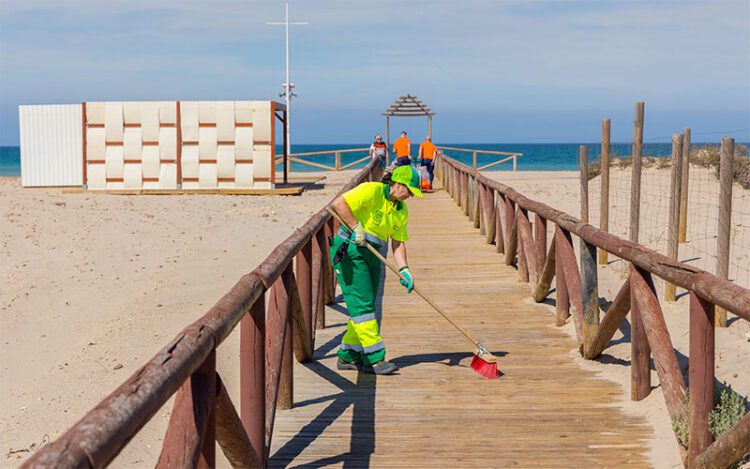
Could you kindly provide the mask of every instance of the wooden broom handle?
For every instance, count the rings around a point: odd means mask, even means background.
[[[471,341],[474,346],[478,346],[479,342],[462,327],[456,323],[436,304],[414,284],[413,290],[434,309],[441,315],[455,328],[464,335],[467,339]],[[406,278],[401,274],[396,266],[391,263],[371,245],[366,242],[365,245],[374,255],[402,280],[406,281]],[[353,231],[337,212],[331,207],[331,206],[327,206],[326,209],[334,218],[350,232]]]

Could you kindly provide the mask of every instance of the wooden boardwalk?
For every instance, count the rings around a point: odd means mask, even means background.
[[[390,272],[385,281],[382,299],[382,332],[390,359],[401,367],[399,375],[382,377],[335,369],[335,352],[348,320],[343,302],[327,308],[327,329],[317,332],[315,362],[303,365],[295,364],[294,409],[276,412],[270,467],[517,467],[648,467],[645,452],[651,428],[641,419],[624,414],[612,402],[628,397],[617,385],[580,368],[570,356],[577,344],[554,325],[554,315],[529,299],[529,286],[519,282],[516,270],[503,264],[501,256],[481,238],[445,191],[438,191],[421,200],[410,200],[409,261],[417,283],[500,358],[500,380],[485,380],[468,368],[472,346],[415,294],[408,296]]]

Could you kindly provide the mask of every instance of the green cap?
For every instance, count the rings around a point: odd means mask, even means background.
[[[406,185],[413,195],[419,197],[424,197],[420,189],[420,177],[418,171],[410,166],[404,165],[396,168],[392,173],[391,180]]]

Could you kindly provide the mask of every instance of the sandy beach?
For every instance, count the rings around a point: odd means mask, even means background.
[[[236,280],[262,260],[271,249],[326,203],[355,172],[325,173],[325,179],[307,189],[301,197],[261,197],[205,195],[163,196],[128,196],[80,193],[70,194],[58,189],[21,189],[17,178],[0,178],[0,210],[3,220],[0,236],[2,250],[0,312],[2,371],[0,441],[0,467],[15,467],[37,447],[58,436],[155,353],[183,327],[204,313]],[[573,348],[570,359],[623,386],[621,399],[612,403],[647,419],[655,429],[650,454],[655,467],[680,467],[680,457],[655,371],[651,380],[657,389],[643,402],[630,402],[629,329],[623,326],[600,360],[584,361]],[[498,172],[489,174],[529,197],[578,216],[580,212],[578,172]],[[745,395],[750,391],[746,362],[750,346],[750,329],[745,321],[732,321],[729,328],[717,330],[716,376]],[[114,463],[114,467],[149,465],[158,457],[171,405],[165,405]],[[681,296],[676,303],[661,303],[683,371],[687,368],[688,340],[687,296]],[[233,334],[218,350],[218,368],[233,396],[238,390],[238,334]],[[620,261],[599,270],[599,295],[611,301],[624,280]],[[575,334],[572,322],[563,327],[573,338]],[[745,204],[748,191],[735,193]],[[554,307],[550,305],[550,322],[554,324]],[[225,464],[221,451],[217,451],[218,463]]]
[[[577,350],[571,350],[571,357],[585,368],[595,370],[605,377],[620,384],[623,390],[622,398],[617,404],[633,414],[646,418],[656,431],[650,444],[650,456],[655,467],[682,467],[678,446],[671,427],[670,421],[656,372],[652,370],[652,393],[641,402],[630,401],[630,356],[629,327],[621,327],[599,360],[591,361],[582,359]],[[577,171],[561,172],[501,172],[487,173],[490,177],[511,186],[526,196],[576,216],[580,214],[580,179]],[[746,364],[750,350],[750,323],[730,314],[729,328],[716,328],[715,376],[718,380],[729,384],[744,397],[750,395],[750,375]],[[656,284],[668,329],[683,373],[687,373],[687,360],[689,349],[689,297],[678,287],[678,301],[668,303],[663,301],[663,282],[657,280]],[[664,213],[654,213],[651,219],[667,219],[668,204],[660,203],[659,198],[664,199],[669,185],[669,170],[648,169],[642,175],[643,189],[662,187],[663,195],[652,192],[650,200],[645,201],[645,191],[642,196],[643,205],[657,211],[661,206]],[[610,258],[610,264],[599,268],[599,297],[610,301],[614,298],[625,279],[622,261]],[[718,193],[718,182],[708,169],[691,167],[691,180],[699,181],[689,193],[691,200],[705,192]],[[622,199],[626,189],[629,196],[629,172],[613,168],[611,172],[612,187],[610,200],[616,201],[618,196]],[[711,270],[714,264],[706,255],[693,260],[696,248],[690,247],[691,229],[689,224],[687,245],[681,245],[679,259],[692,259],[691,264]],[[598,188],[601,180],[597,177],[589,181],[591,223],[597,226],[599,209]],[[750,210],[750,192],[735,184],[733,190],[734,206],[738,212]],[[705,217],[695,231],[716,233],[716,218]],[[750,255],[750,245],[734,242],[731,252],[732,258]],[[625,212],[625,217],[614,223],[615,234],[625,237],[628,218]],[[732,220],[736,231],[741,231],[750,226],[750,220],[745,218]],[[571,318],[563,328],[575,339],[574,325]],[[549,307],[550,321],[554,324],[555,310],[554,303]],[[641,228],[647,233],[657,233],[659,227]],[[652,242],[649,247],[664,252],[659,245]],[[644,239],[662,239],[656,235]],[[573,244],[578,252],[578,241]],[[622,213],[614,209],[611,213]],[[547,239],[553,239],[550,232]]]
[[[1,368],[0,391],[0,467],[15,467],[42,443],[56,438],[160,349],[185,326],[202,315],[244,274],[253,269],[271,250],[324,205],[357,171],[305,173],[304,178],[324,178],[318,183],[309,186],[301,196],[234,196],[206,195],[158,196],[125,196],[87,193],[69,194],[60,189],[21,189],[18,178],[0,178],[0,245],[2,286],[0,293]],[[115,466],[135,466],[157,458],[171,407],[168,403],[115,461]],[[238,389],[238,330],[219,349],[218,366],[229,389]]]

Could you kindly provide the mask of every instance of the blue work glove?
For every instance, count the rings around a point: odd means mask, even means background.
[[[398,270],[403,278],[400,278],[400,284],[406,288],[408,293],[411,293],[414,287],[414,282],[408,266],[405,266]]]

